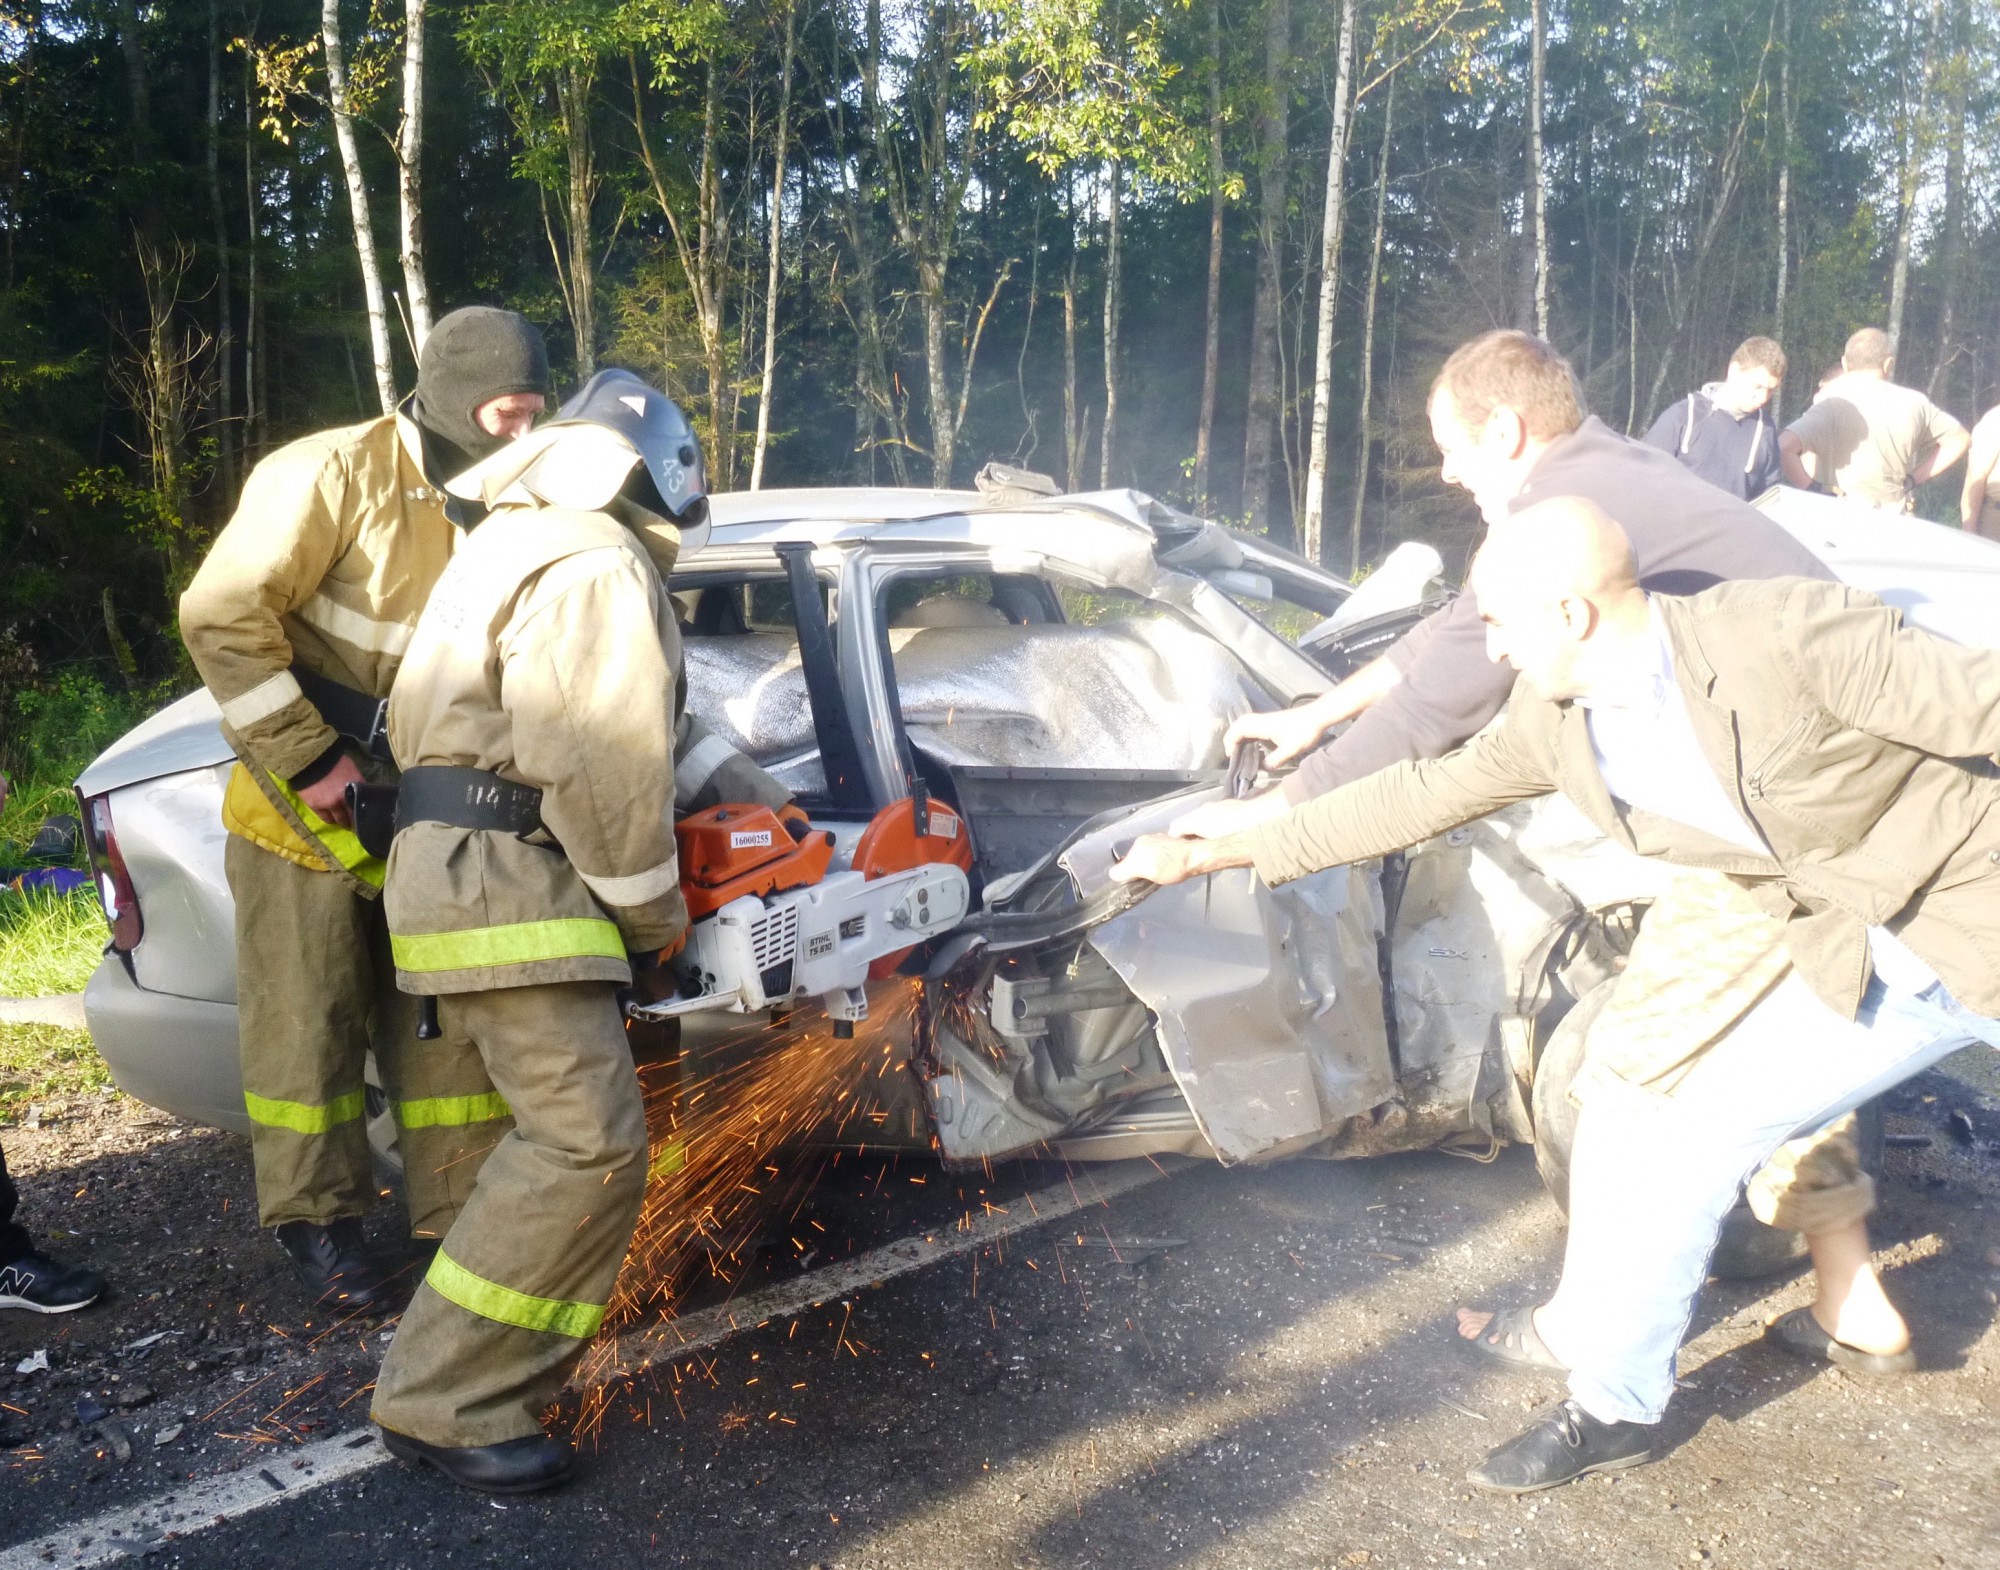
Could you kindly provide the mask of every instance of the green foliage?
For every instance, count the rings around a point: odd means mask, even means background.
[[[0,997],[41,997],[80,992],[104,952],[107,925],[94,891],[62,896],[44,892],[17,893],[0,888]]]
[[[17,794],[26,788],[66,789],[67,783],[109,744],[178,693],[185,683],[173,677],[130,690],[112,690],[89,668],[75,666],[9,692],[0,702],[0,764],[14,781]],[[9,822],[15,811],[10,802]]]
[[[87,1032],[37,1024],[0,1023],[0,1117],[17,1118],[32,1103],[102,1091],[109,1086],[109,1075]]]
[[[423,218],[434,310],[480,301],[522,309],[550,335],[561,381],[580,308],[603,310],[585,348],[662,380],[700,424],[718,475],[725,441],[748,442],[762,342],[776,104],[786,15],[797,21],[779,295],[771,485],[928,478],[933,394],[962,415],[953,476],[993,457],[1063,471],[1065,393],[1076,431],[1103,430],[1107,166],[1122,166],[1116,483],[1185,496],[1202,383],[1208,249],[1210,85],[1218,89],[1222,196],[1219,386],[1205,506],[1240,516],[1251,298],[1261,258],[1253,224],[1268,0],[1222,0],[1213,44],[1209,0],[701,0],[465,0],[431,10]],[[175,593],[253,461],[299,434],[367,416],[374,401],[350,216],[324,103],[319,7],[308,0],[218,0],[222,54],[212,61],[205,6],[0,6],[0,675],[0,758],[58,783],[180,668]],[[1796,414],[1849,329],[1887,314],[1902,192],[1917,179],[1901,372],[1969,420],[2000,382],[2000,9],[1972,0],[1548,0],[1547,131],[1553,337],[1576,361],[1596,411],[1621,428],[1715,374],[1735,341],[1774,326],[1779,170],[1790,170],[1785,409]],[[1479,525],[1462,494],[1440,485],[1422,395],[1442,355],[1477,330],[1532,319],[1533,248],[1526,194],[1527,0],[1362,0],[1335,366],[1331,515],[1363,494],[1367,550],[1419,535],[1457,559]],[[1282,449],[1298,457],[1308,408],[1338,0],[1291,0],[1290,147],[1279,255]],[[370,127],[360,156],[392,288],[402,8],[396,0],[342,0],[352,106]],[[169,336],[192,346],[195,401],[161,488],[143,415],[115,384],[150,325],[140,247],[192,256]],[[1362,314],[1386,80],[1399,94],[1388,169],[1370,452],[1355,451]],[[150,88],[148,125],[134,118],[132,59]],[[410,387],[414,356],[393,327],[398,383]],[[1074,471],[1094,482],[1100,456],[1086,435]],[[1779,70],[1789,60],[1794,124],[1780,117]],[[1946,172],[1962,143],[1958,207],[1949,208]],[[228,419],[219,338],[228,310]],[[66,681],[94,672],[101,703]],[[138,679],[120,686],[121,642]]]
[[[1168,93],[1180,67],[1166,54],[1164,15],[1133,0],[987,0],[984,38],[964,55],[967,66],[990,82],[991,101],[980,117],[981,128],[998,124],[1027,149],[1030,162],[1051,173],[1115,158],[1158,187],[1186,197],[1199,193],[1206,169],[1201,126],[1185,116],[1192,106]],[[1167,0],[1172,10],[1184,9],[1177,0]]]

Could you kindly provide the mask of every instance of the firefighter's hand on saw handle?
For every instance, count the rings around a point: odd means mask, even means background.
[[[1210,839],[1187,839],[1159,833],[1137,837],[1110,870],[1112,880],[1127,883],[1143,881],[1161,885],[1177,884],[1195,876],[1232,867],[1249,865],[1252,860],[1245,841],[1239,836]]]
[[[633,981],[629,994],[633,1000],[642,1003],[654,1003],[664,1001],[676,995],[677,981],[668,964],[686,947],[687,934],[685,930],[660,949],[629,953],[628,958],[633,974]]]

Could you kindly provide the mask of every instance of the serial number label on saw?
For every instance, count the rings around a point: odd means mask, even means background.
[[[748,831],[731,831],[731,850],[751,848],[769,848],[773,843],[772,831],[767,830],[752,830]]]
[[[805,951],[807,960],[818,959],[834,952],[835,942],[833,934],[829,932],[812,933],[807,937]]]
[[[929,820],[929,831],[933,836],[946,838],[954,840],[958,838],[960,825],[956,816],[933,807],[930,811]]]

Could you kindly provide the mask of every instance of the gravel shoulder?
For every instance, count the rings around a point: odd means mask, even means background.
[[[1795,1361],[1760,1342],[1765,1320],[1807,1299],[1805,1279],[1711,1286],[1682,1362],[1683,1382],[1659,1465],[1514,1502],[1472,1492],[1462,1472],[1559,1390],[1469,1364],[1449,1340],[1453,1305],[1514,1302],[1547,1288],[1560,1264],[1561,1228],[1523,1150],[1485,1166],[1438,1156],[1185,1172],[1099,1209],[741,1336],[608,1389],[583,1440],[584,1476],[561,1494],[499,1506],[390,1465],[200,1535],[155,1544],[150,1563],[196,1566],[519,1563],[557,1543],[585,1543],[603,1566],[814,1565],[849,1570],[1411,1566],[1656,1567],[2000,1566],[2000,1092],[1990,1056],[1959,1058],[1897,1094],[1876,1232],[1891,1291],[1913,1319],[1923,1371],[1901,1382],[1865,1382]],[[17,1436],[0,1461],[0,1513],[18,1536],[223,1467],[283,1468],[297,1441],[355,1421],[381,1336],[309,1323],[268,1244],[245,1221],[250,1169],[243,1141],[179,1127],[123,1099],[88,1098],[41,1131],[7,1130],[38,1224],[87,1236],[51,1240],[105,1265],[123,1289],[114,1303],[66,1322],[0,1316],[0,1396]],[[941,1222],[1010,1183],[907,1165],[871,1187],[846,1166],[823,1177],[810,1211],[851,1241]],[[132,1438],[130,1462],[75,1413],[88,1392]],[[15,1376],[14,1362],[38,1345],[50,1352],[49,1372]]]

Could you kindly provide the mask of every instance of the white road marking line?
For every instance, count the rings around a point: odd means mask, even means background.
[[[618,1337],[608,1366],[594,1357],[602,1383],[628,1378],[658,1364],[717,1345],[740,1333],[912,1272],[1136,1190],[1193,1164],[1134,1161],[1106,1171],[1085,1170],[1072,1180],[1014,1200],[1003,1212],[998,1206],[969,1225],[914,1235],[725,1304]],[[371,1427],[339,1434],[269,1457],[269,1465],[187,1483],[146,1501],[112,1510],[0,1551],[0,1570],[80,1570],[121,1560],[355,1476],[390,1461]]]
[[[113,1510],[0,1551],[0,1570],[48,1570],[48,1566],[96,1566],[141,1553],[148,1547],[192,1535],[223,1521],[250,1514],[280,1500],[294,1498],[382,1464],[389,1459],[372,1431],[349,1431],[314,1442],[285,1455],[263,1457],[269,1464],[180,1485],[163,1495],[120,1509]],[[77,1546],[84,1537],[91,1539],[88,1547]],[[264,1474],[280,1480],[274,1488]]]

